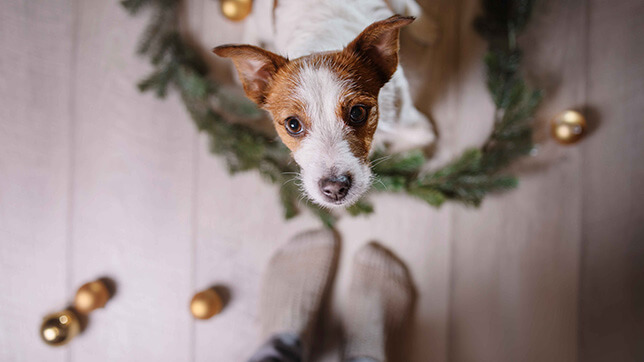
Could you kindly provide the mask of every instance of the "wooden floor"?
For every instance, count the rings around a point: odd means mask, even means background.
[[[275,188],[252,173],[229,177],[221,160],[208,153],[206,137],[198,135],[176,95],[163,102],[138,92],[134,85],[151,68],[133,52],[148,16],[130,18],[114,0],[3,0],[0,4],[0,287],[0,361],[244,361],[258,342],[256,304],[261,272],[271,253],[291,235],[320,224],[312,215],[283,222]],[[337,345],[338,311],[342,306],[353,253],[368,240],[377,240],[393,249],[409,266],[418,291],[417,307],[401,361],[644,361],[644,0],[550,0],[540,2],[534,19],[523,39],[527,72],[532,83],[545,89],[547,95],[538,115],[538,155],[514,167],[522,179],[519,190],[487,199],[479,210],[450,204],[437,211],[412,198],[388,195],[374,196],[377,213],[367,218],[343,218],[338,227],[343,243],[339,274],[333,298],[334,312],[327,316],[326,360],[334,360],[332,348]],[[402,38],[403,57],[419,107],[431,114],[438,125],[442,156],[457,156],[465,147],[480,144],[490,130],[492,106],[485,88],[481,59],[486,46],[472,30],[471,21],[478,11],[478,0],[427,0],[421,5],[439,20],[442,34],[438,43],[427,49],[405,34]],[[86,332],[64,348],[49,348],[38,339],[38,326],[43,315],[66,306],[80,284],[101,276],[113,277],[119,290],[104,310],[93,313]],[[217,0],[190,0],[187,12],[190,30],[205,48],[240,39],[241,28],[220,18]],[[585,141],[570,147],[558,146],[547,135],[547,119],[569,107],[585,112],[592,129]],[[193,321],[187,307],[193,292],[215,284],[229,287],[232,299],[222,314],[208,321]],[[213,58],[221,73],[229,70]]]

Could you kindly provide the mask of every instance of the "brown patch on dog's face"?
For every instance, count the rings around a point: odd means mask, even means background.
[[[273,79],[269,94],[266,98],[263,108],[271,113],[278,135],[291,151],[296,151],[301,143],[313,128],[313,124],[317,121],[314,115],[307,111],[307,105],[298,93],[299,86],[298,82],[305,67],[323,68],[333,73],[344,86],[338,101],[334,106],[334,112],[339,123],[344,121],[346,129],[345,138],[349,143],[354,156],[366,161],[370,150],[371,144],[378,122],[378,105],[377,100],[379,91],[383,84],[378,78],[378,74],[372,69],[366,66],[362,60],[353,53],[345,51],[331,53],[317,54],[290,61],[288,65],[280,69]],[[362,107],[366,110],[367,118],[363,124],[353,124],[350,114],[353,107]],[[296,135],[289,134],[286,127],[287,120],[295,118],[301,122],[305,130],[301,133]]]
[[[298,79],[297,75],[300,71],[302,67],[302,59],[296,59],[280,69],[273,79],[270,90],[263,108],[271,114],[276,131],[283,142],[291,151],[295,151],[299,147],[299,143],[305,138],[310,131],[313,120],[308,117],[306,111],[306,106],[303,101],[297,97],[296,92],[298,85]],[[291,118],[295,118],[302,123],[304,129],[301,134],[295,135],[289,134],[286,128],[286,121]]]
[[[337,109],[337,117],[344,121],[345,125],[350,129],[345,138],[350,145],[352,153],[363,162],[367,162],[374,134],[377,128],[379,116],[378,111],[378,95],[380,90],[385,83],[379,80],[377,71],[371,67],[366,61],[353,52],[346,49],[333,55],[333,63],[338,65],[335,69],[340,79],[352,85],[346,95],[340,102]],[[362,107],[366,113],[366,121],[357,124],[350,118],[353,107]]]

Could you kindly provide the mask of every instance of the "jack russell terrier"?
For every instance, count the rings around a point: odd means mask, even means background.
[[[399,35],[400,28],[414,21],[414,17],[393,14],[421,15],[420,7],[412,0],[261,0],[255,2],[253,11],[246,23],[245,41],[256,45],[221,45],[212,51],[219,56],[231,58],[237,70],[246,95],[271,115],[279,137],[290,150],[301,171],[299,176],[304,191],[312,201],[324,207],[346,207],[356,202],[370,187],[372,180],[369,158],[372,149],[386,146],[391,153],[430,145],[436,138],[429,120],[414,107],[407,81],[398,63]]]

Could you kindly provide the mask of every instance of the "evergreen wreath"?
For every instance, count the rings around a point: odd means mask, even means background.
[[[423,200],[433,206],[439,206],[448,200],[478,206],[486,194],[517,187],[517,177],[501,172],[508,164],[533,150],[532,123],[534,114],[543,94],[526,84],[519,69],[522,55],[517,43],[517,37],[529,20],[535,0],[482,0],[483,13],[475,21],[475,29],[489,43],[485,59],[487,85],[496,108],[492,132],[482,147],[467,150],[458,158],[437,170],[429,172],[421,171],[427,159],[421,150],[400,154],[388,155],[376,151],[372,156],[372,167],[376,180],[372,186],[375,190],[410,194]],[[170,88],[177,90],[198,129],[210,136],[212,152],[225,158],[230,173],[255,169],[268,181],[278,185],[285,218],[292,218],[300,212],[300,200],[305,197],[294,179],[298,170],[287,149],[275,135],[266,134],[240,121],[265,119],[265,115],[243,96],[233,96],[208,76],[208,68],[199,53],[199,48],[186,40],[179,30],[179,13],[181,0],[123,0],[122,4],[133,16],[146,6],[152,8],[154,14],[140,42],[138,53],[148,57],[155,70],[137,85],[141,91],[154,91],[160,99],[166,96]],[[304,203],[330,227],[335,221],[337,216],[313,203]],[[346,210],[352,215],[373,213],[373,206],[363,199]]]

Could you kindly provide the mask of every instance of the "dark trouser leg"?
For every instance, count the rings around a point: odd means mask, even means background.
[[[302,362],[302,356],[303,350],[300,338],[296,335],[288,333],[281,333],[273,336],[265,343],[257,349],[253,356],[250,358],[249,362]]]
[[[249,362],[302,362],[302,358],[303,350],[300,338],[294,334],[284,333],[272,336],[268,341],[258,348],[254,354],[250,359]],[[347,362],[379,362],[378,360],[368,357],[358,357],[347,360]]]

